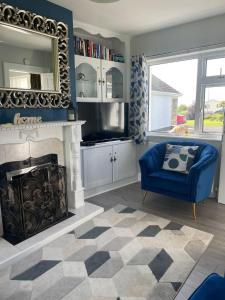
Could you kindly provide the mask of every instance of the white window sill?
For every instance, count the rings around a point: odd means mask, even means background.
[[[215,141],[222,141],[222,134],[194,134],[180,135],[164,132],[148,132],[147,135],[149,137],[162,137],[169,138],[186,139],[202,140]]]

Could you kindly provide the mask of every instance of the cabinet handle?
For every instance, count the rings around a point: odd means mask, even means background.
[[[114,160],[113,157],[111,157],[110,161],[112,164]]]
[[[114,159],[113,160],[114,162],[118,160],[117,159],[114,155]]]
[[[105,84],[105,80],[102,80],[102,84],[104,85]]]
[[[101,80],[100,78],[98,81],[99,85],[100,85],[102,81]]]

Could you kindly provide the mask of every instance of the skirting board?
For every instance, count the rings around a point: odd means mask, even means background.
[[[85,189],[84,192],[84,198],[87,199],[97,195],[117,189],[133,183],[135,183],[139,181],[139,177],[138,175],[124,180],[123,180],[110,184],[95,188],[89,189]]]

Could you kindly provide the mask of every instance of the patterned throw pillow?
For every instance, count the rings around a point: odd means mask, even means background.
[[[166,152],[164,160],[163,167],[161,167],[165,170],[174,171],[183,173],[188,174],[190,169],[194,162],[195,157],[197,153],[199,147],[197,146],[187,146],[175,145],[167,144],[166,147]]]

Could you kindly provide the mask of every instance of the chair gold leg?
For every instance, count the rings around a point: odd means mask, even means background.
[[[148,193],[148,191],[145,191],[144,196],[142,200],[143,205],[144,203],[144,202]]]
[[[196,214],[196,203],[192,203],[193,216],[195,220],[197,219]]]

